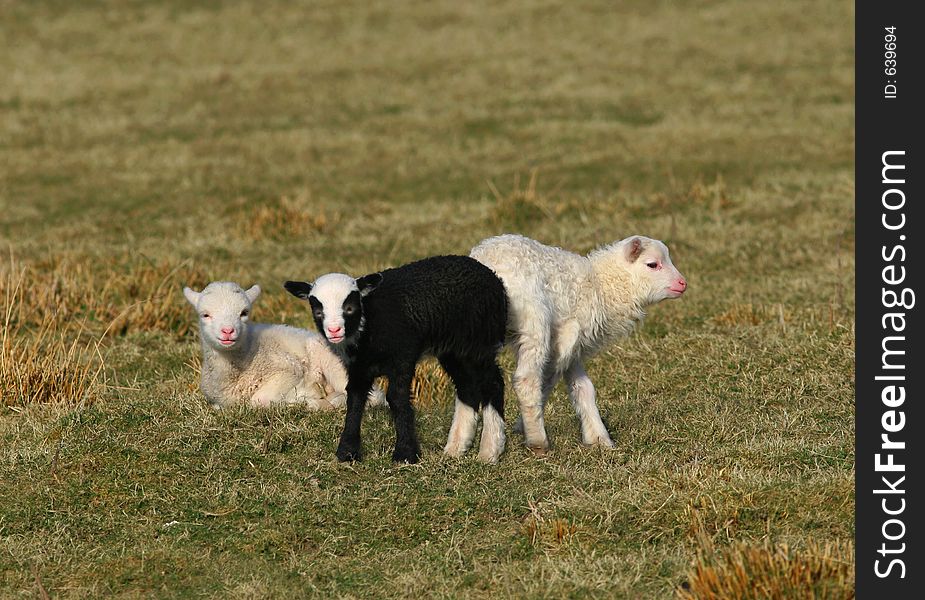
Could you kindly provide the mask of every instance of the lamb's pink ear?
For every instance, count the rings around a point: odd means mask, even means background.
[[[638,237],[633,237],[626,245],[625,253],[627,261],[631,263],[636,261],[642,253],[643,247],[642,240]]]
[[[195,291],[188,287],[184,287],[183,291],[184,295],[187,300],[193,307],[197,306],[199,298],[201,297],[201,293]]]
[[[250,303],[254,303],[259,296],[261,292],[259,285],[255,285],[250,288],[244,292]]]

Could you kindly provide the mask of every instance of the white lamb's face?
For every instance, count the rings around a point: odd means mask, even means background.
[[[666,299],[672,299],[680,297],[687,288],[686,279],[672,263],[667,246],[660,241],[640,236],[634,236],[622,241],[624,248],[624,255],[629,264],[629,269],[637,282],[641,294],[645,299],[645,304],[653,304]]]
[[[251,307],[260,292],[259,286],[254,286],[246,291],[236,284],[225,282],[212,282],[201,292],[196,292],[188,288],[184,288],[184,294],[189,302],[194,306],[198,314],[202,339],[214,348],[221,351],[234,348],[245,333]]]

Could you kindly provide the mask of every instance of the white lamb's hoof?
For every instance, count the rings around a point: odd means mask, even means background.
[[[533,453],[535,457],[540,458],[545,457],[548,452],[549,448],[548,444],[544,446],[527,446]]]
[[[610,435],[604,434],[606,435],[598,436],[590,440],[586,438],[582,440],[582,444],[587,447],[615,448],[615,444],[609,436]]]
[[[529,438],[525,439],[525,446],[533,452],[536,457],[544,457],[550,449],[551,445],[549,439],[546,435],[542,435],[542,437],[537,436],[533,439]]]
[[[465,444],[457,443],[448,443],[444,449],[444,453],[449,456],[456,458],[462,457],[466,453],[469,448],[469,446]]]
[[[480,451],[478,455],[478,460],[486,464],[494,465],[499,462],[499,453],[491,451]]]

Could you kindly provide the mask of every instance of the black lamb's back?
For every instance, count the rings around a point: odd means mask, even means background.
[[[449,352],[471,355],[491,356],[504,341],[508,307],[504,284],[489,268],[467,256],[436,256],[382,271],[382,282],[363,301],[369,343],[382,348],[413,344],[418,346],[417,351],[428,351],[438,354]]]

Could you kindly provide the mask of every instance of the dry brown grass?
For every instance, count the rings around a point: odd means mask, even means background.
[[[789,311],[779,304],[772,306],[749,303],[735,303],[728,308],[711,319],[713,323],[720,326],[731,327],[746,325],[753,326],[764,323],[776,321],[782,324],[786,324],[790,317]]]
[[[530,172],[529,178],[525,186],[521,186],[521,177],[519,173],[515,174],[512,188],[507,194],[503,193],[489,180],[488,185],[495,200],[491,213],[492,221],[495,225],[507,228],[513,228],[524,227],[534,222],[546,219],[556,219],[572,207],[572,203],[562,200],[554,200],[558,191],[558,187],[548,192],[540,192],[538,188],[539,168],[533,168]]]
[[[416,365],[414,377],[411,386],[411,399],[416,408],[429,408],[447,403],[452,399],[454,392],[453,382],[445,372],[435,358],[425,357]],[[385,393],[388,389],[388,380],[384,378],[378,378],[377,383]]]
[[[722,175],[718,175],[712,183],[705,183],[699,180],[692,183],[687,191],[679,196],[681,203],[690,207],[702,208],[715,213],[720,211],[729,209],[735,206],[735,201],[731,196]]]
[[[207,278],[202,270],[193,266],[189,260],[178,263],[168,260],[144,261],[133,265],[126,275],[106,284],[117,290],[124,307],[116,314],[112,314],[120,307],[111,300],[106,301],[107,310],[114,320],[112,326],[114,333],[124,334],[130,331],[160,331],[171,332],[178,336],[184,336],[196,330],[196,322],[187,303],[180,292],[181,285],[188,285],[199,289],[207,283]]]
[[[88,316],[99,308],[95,301],[102,292],[94,287],[95,274],[88,261],[82,261],[63,256],[57,256],[38,261],[33,264],[23,264],[11,257],[9,263],[0,267],[0,296],[7,298],[17,297],[21,300],[13,307],[9,316],[11,325],[27,324],[38,325],[52,321],[63,325],[72,320]]]
[[[729,545],[717,549],[715,541],[719,536],[732,541],[739,518],[738,510],[722,514],[710,499],[701,498],[687,505],[686,511],[690,519],[688,534],[697,547],[696,557],[686,580],[678,592],[679,597],[685,600],[779,600],[848,599],[854,597],[854,551],[851,542],[831,541],[820,543],[811,539],[804,548],[793,548],[784,543],[734,541]]]
[[[68,329],[100,329],[108,327],[115,336],[134,331],[166,331],[183,337],[194,329],[195,322],[180,291],[182,285],[201,286],[208,281],[202,269],[193,267],[190,260],[179,262],[167,259],[150,260],[142,256],[123,261],[101,261],[89,258],[65,255],[23,264],[11,258],[9,264],[0,268],[0,296],[20,299],[10,309],[9,321],[12,326],[48,327]]]
[[[415,406],[420,408],[433,406],[445,403],[451,398],[454,390],[452,381],[435,359],[426,357],[417,364],[411,387],[411,396]]]
[[[718,551],[705,551],[700,553],[678,597],[687,600],[725,599],[748,600],[787,600],[854,599],[854,560],[852,544],[831,542],[824,544],[811,543],[802,549],[791,548],[786,544],[751,544],[739,542]]]
[[[718,328],[754,327],[772,325],[784,334],[793,328],[823,327],[831,331],[852,327],[851,319],[846,319],[843,307],[833,302],[824,305],[793,307],[781,303],[767,304],[744,302],[730,304],[708,319],[710,323]]]
[[[300,192],[293,195],[285,195],[265,203],[255,204],[242,199],[236,203],[236,227],[250,238],[256,240],[270,239],[277,240],[292,236],[302,236],[325,233],[339,221],[339,215],[330,212],[324,207],[314,202],[309,192]]]
[[[70,406],[88,404],[99,396],[106,387],[105,363],[100,348],[103,336],[87,340],[80,329],[66,328],[49,312],[35,330],[27,331],[22,322],[20,313],[26,305],[23,300],[25,269],[16,272],[14,263],[4,278],[3,313],[4,323],[0,351],[0,397],[4,406],[20,406],[37,403],[62,403]]]
[[[534,515],[528,515],[523,524],[523,533],[534,546],[541,546],[555,547],[569,542],[578,530],[577,526],[565,519],[557,518],[548,520],[539,518]]]

